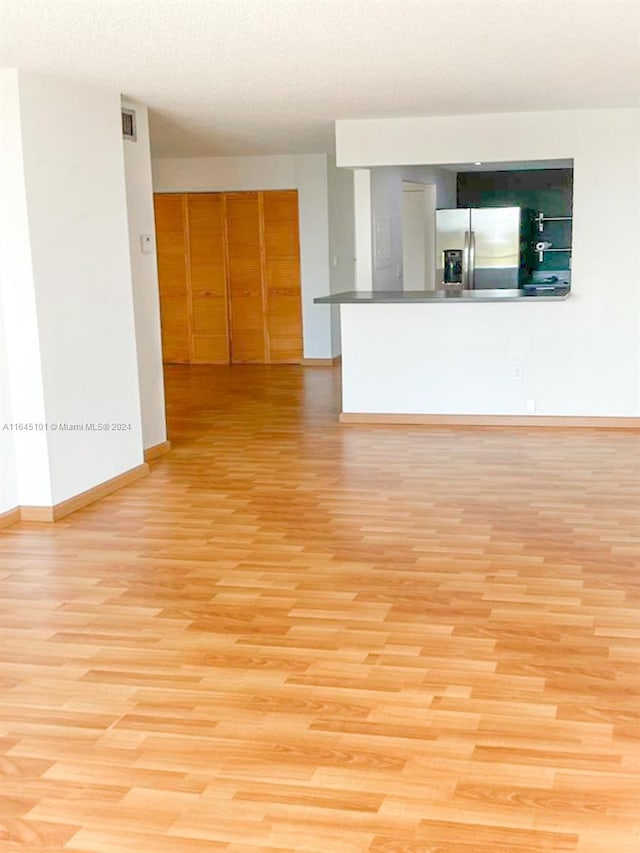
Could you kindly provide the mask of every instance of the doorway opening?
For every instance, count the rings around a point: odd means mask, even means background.
[[[435,289],[435,234],[436,188],[435,184],[423,184],[410,181],[402,181],[402,225],[403,289],[409,291]]]

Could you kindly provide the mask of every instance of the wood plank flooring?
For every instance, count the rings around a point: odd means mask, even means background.
[[[283,367],[173,367],[166,377],[172,453],[153,464],[150,476],[52,526],[21,523],[0,535],[0,849],[102,853],[285,853],[393,853],[635,853],[640,850],[639,735],[640,438],[634,433],[584,430],[338,426],[338,371]]]

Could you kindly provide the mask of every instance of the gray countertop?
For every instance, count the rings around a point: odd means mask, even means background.
[[[567,286],[544,290],[534,293],[520,289],[439,290],[427,291],[348,291],[315,298],[313,303],[322,304],[390,303],[477,302],[512,302],[517,301],[532,302],[565,301],[571,292]]]

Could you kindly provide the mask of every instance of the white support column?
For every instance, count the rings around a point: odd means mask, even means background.
[[[370,291],[373,287],[372,246],[371,176],[369,169],[355,169],[353,174],[354,184],[354,223],[355,245],[355,289],[359,291]]]

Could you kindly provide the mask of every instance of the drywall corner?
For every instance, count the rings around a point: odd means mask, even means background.
[[[145,106],[123,101],[122,106],[135,112],[136,124],[136,141],[123,139],[127,208],[137,356],[139,380],[143,444],[145,449],[166,442],[166,426],[160,313],[153,199],[148,112]]]

